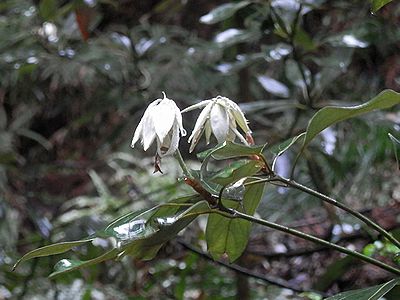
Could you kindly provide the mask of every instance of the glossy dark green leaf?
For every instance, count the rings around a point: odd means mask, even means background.
[[[200,22],[206,24],[214,24],[229,18],[233,16],[238,10],[246,6],[252,2],[249,1],[241,1],[237,3],[229,3],[223,4],[210,11],[208,14],[204,15],[200,18]]]
[[[388,135],[391,141],[392,141],[394,154],[395,156],[398,169],[400,170],[400,140],[393,136],[392,134],[388,133]]]
[[[135,240],[147,238],[159,230],[159,226],[157,223],[153,222],[155,218],[166,217],[174,218],[179,211],[187,209],[187,207],[201,200],[195,195],[175,199],[167,203],[145,210],[130,213],[117,219],[112,222],[103,230],[97,232],[96,236],[103,238],[112,237],[116,238],[116,240],[122,244],[130,243]]]
[[[154,233],[157,229],[148,224],[148,221],[154,212],[158,207],[155,207],[148,210],[131,213],[124,216],[114,221],[110,224],[103,230],[97,232],[97,236],[103,238],[110,237],[114,237],[118,241],[122,243],[126,243],[136,239],[142,238]]]
[[[57,243],[55,244],[42,247],[29,252],[19,259],[13,267],[14,270],[20,263],[33,258],[53,255],[60,254],[68,251],[74,247],[87,243],[93,240],[92,238],[90,239],[85,239],[77,241],[65,242]]]
[[[380,299],[392,289],[400,283],[400,279],[398,278],[390,281],[386,283],[379,285],[363,289],[356,290],[344,292],[331,297],[324,299],[327,300],[376,300]]]
[[[124,255],[131,255],[139,259],[149,260],[153,258],[164,244],[165,243],[175,237],[181,230],[185,228],[199,215],[210,211],[208,204],[205,200],[198,202],[189,208],[179,214],[165,217],[158,215],[153,216],[152,222],[154,222],[159,226],[159,230],[153,234],[145,238],[136,240],[127,245]]]
[[[369,101],[363,104],[351,107],[342,107],[328,106],[323,108],[316,113],[309,122],[307,127],[306,134],[303,144],[303,148],[307,146],[315,136],[328,127],[338,122],[353,118],[366,113],[379,109],[386,109],[398,104],[400,104],[400,94],[392,90],[385,90]]]
[[[227,254],[231,262],[234,261],[241,256],[247,245],[251,229],[251,223],[242,219],[232,219],[216,214],[210,214],[208,218],[206,233],[206,239],[209,252],[214,259],[219,259],[223,254]],[[259,184],[255,185],[251,185],[246,188],[245,194],[242,202],[224,201],[224,205],[252,215],[254,214],[263,195],[264,188],[264,184]]]
[[[232,142],[224,142],[220,147],[216,147],[214,148],[215,150],[211,152],[210,153],[212,157],[213,158],[217,160],[229,159],[231,158],[249,156],[254,155],[258,155],[262,154],[263,150],[265,147],[265,145],[247,146],[248,145],[239,144]]]
[[[93,265],[97,264],[106,260],[109,260],[117,257],[118,255],[122,250],[118,248],[115,248],[107,252],[102,255],[90,260],[84,261],[69,259],[63,259],[58,262],[55,266],[54,268],[54,272],[49,275],[50,278],[54,278],[56,276],[63,274],[79,269]]]
[[[372,7],[371,9],[373,13],[375,13],[384,6],[392,1],[393,0],[371,0]]]
[[[238,161],[233,163],[229,166],[223,169],[211,178],[212,181],[224,186],[237,181],[241,179],[255,174],[260,171],[263,166],[262,162],[254,160],[249,161]]]
[[[218,160],[230,159],[231,158],[246,157],[254,155],[262,155],[263,150],[265,146],[249,146],[235,143],[231,142],[225,142],[218,145],[212,149],[205,151],[199,155],[204,158],[202,163],[200,171],[198,174],[199,178],[198,179],[202,186],[212,193],[218,195],[220,190],[223,187],[220,185],[216,185],[215,186],[216,182],[212,182],[211,178],[215,175],[207,171],[208,164],[211,158]]]

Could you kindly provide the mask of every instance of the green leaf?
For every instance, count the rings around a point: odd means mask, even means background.
[[[294,144],[300,139],[303,139],[305,135],[305,132],[302,133],[292,138],[290,138],[280,144],[276,145],[275,145],[269,149],[272,153],[276,155],[273,161],[272,168],[274,171],[275,164],[277,159],[285,152]]]
[[[58,262],[54,267],[55,271],[49,275],[49,278],[53,278],[59,275],[63,274],[82,268],[97,264],[106,260],[112,259],[117,257],[122,250],[118,248],[115,248],[107,252],[102,255],[90,260],[84,261],[67,259],[63,259]]]
[[[237,3],[229,3],[223,4],[210,11],[208,14],[204,15],[200,18],[200,22],[206,24],[214,24],[229,18],[233,16],[238,10],[246,6],[252,2],[249,1],[241,1]]]
[[[302,28],[299,25],[296,30],[296,33],[294,38],[294,42],[299,45],[305,50],[307,51],[311,51],[315,49],[316,47],[316,45],[309,34]]]
[[[386,109],[400,103],[400,94],[392,90],[385,90],[369,101],[363,104],[351,107],[342,107],[328,106],[323,108],[316,113],[309,122],[302,148],[304,149],[311,141],[315,136],[328,127],[338,122],[359,116],[377,109]]]
[[[266,145],[258,146],[249,146],[235,143],[231,142],[225,142],[220,144],[219,144],[213,148],[203,152],[198,155],[198,157],[203,158],[203,161],[199,172],[192,172],[193,175],[198,177],[197,179],[206,190],[215,195],[218,195],[220,190],[223,187],[210,180],[216,174],[210,174],[207,169],[209,162],[211,158],[218,160],[220,160],[257,155],[261,156],[264,149]]]
[[[208,218],[206,233],[206,239],[209,252],[214,259],[219,259],[225,252],[228,256],[231,263],[241,256],[247,245],[251,229],[251,223],[242,219],[231,219],[218,214],[210,214]],[[255,184],[247,187],[244,196],[243,203],[230,201],[224,201],[224,204],[229,207],[246,213],[250,215],[254,214],[263,195],[264,188],[264,184]]]
[[[241,157],[255,155],[261,155],[266,145],[261,145],[249,146],[232,142],[224,142],[218,146],[213,149],[209,153],[214,159],[219,160],[228,159],[237,157]]]
[[[17,261],[13,267],[13,270],[15,270],[19,264],[27,260],[34,258],[53,255],[58,254],[64,253],[64,252],[68,251],[74,247],[78,246],[91,241],[94,239],[92,238],[88,239],[80,240],[76,241],[66,242],[57,243],[55,244],[42,247],[29,252]]]
[[[56,0],[41,0],[39,5],[39,9],[40,15],[44,20],[49,20],[53,19],[56,13],[57,9],[57,4]]]
[[[138,239],[127,245],[127,248],[123,255],[131,255],[138,259],[149,260],[155,257],[160,248],[168,241],[175,237],[181,230],[185,228],[199,215],[210,212],[210,209],[207,202],[204,200],[195,204],[188,209],[178,215],[174,216],[163,217],[157,213],[153,218],[153,222],[157,223],[159,227],[159,230],[150,236],[143,239]]]
[[[386,283],[379,285],[363,289],[356,290],[344,292],[331,297],[324,299],[327,300],[378,300],[400,283],[400,278],[390,280]]]
[[[238,161],[233,163],[229,166],[223,169],[211,178],[212,181],[224,186],[237,181],[241,179],[255,174],[260,171],[263,166],[262,162],[254,160],[249,161]]]
[[[371,257],[376,253],[376,249],[377,250],[375,245],[373,244],[369,244],[367,245],[366,245],[363,249],[362,253],[367,256]]]
[[[388,133],[388,135],[391,140],[393,145],[393,149],[395,156],[397,164],[398,169],[400,170],[400,140],[394,137],[392,134]]]
[[[393,0],[371,0],[372,8],[372,12],[375,13],[385,5],[391,2]]]

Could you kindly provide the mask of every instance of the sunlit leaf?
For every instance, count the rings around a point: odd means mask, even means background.
[[[381,9],[384,6],[392,1],[393,0],[371,0],[372,8],[372,12],[374,13]]]
[[[362,48],[365,48],[369,46],[369,43],[365,40],[364,40],[362,34],[361,36],[359,32],[349,32],[347,33],[342,33],[338,35],[329,37],[327,40],[332,46],[337,47]]]
[[[20,263],[21,263],[27,260],[38,257],[50,256],[51,255],[60,254],[68,251],[74,247],[87,243],[93,240],[94,239],[82,239],[84,240],[57,243],[55,244],[42,247],[29,252],[19,259],[13,267],[14,270]]]
[[[232,219],[216,214],[209,214],[206,232],[206,239],[208,247],[208,250],[214,259],[219,259],[223,254],[227,254],[231,262],[234,261],[241,256],[247,245],[251,229],[251,223],[242,219]],[[224,201],[225,205],[251,215],[253,215],[255,212],[263,195],[264,188],[264,184],[255,184],[247,187],[242,203],[229,201]]]
[[[289,90],[287,86],[280,82],[274,79],[267,76],[262,75],[258,76],[257,77],[258,82],[262,85],[265,90],[270,93],[277,96],[286,98],[289,97]]]
[[[217,34],[214,39],[215,43],[219,45],[221,47],[226,47],[231,46],[238,43],[249,42],[250,42],[258,38],[259,34],[259,32],[240,29],[234,28],[230,28],[226,30]]]
[[[398,278],[390,281],[386,283],[379,285],[363,289],[356,290],[344,292],[331,297],[324,299],[327,300],[376,300],[380,299],[397,285],[400,283],[400,279]]]
[[[252,2],[249,1],[241,1],[237,3],[229,3],[223,4],[217,7],[208,13],[209,14],[204,15],[200,18],[200,22],[202,23],[209,24],[214,24],[224,20],[231,17],[240,9],[246,6]]]

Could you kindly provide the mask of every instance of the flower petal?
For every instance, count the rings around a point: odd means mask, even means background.
[[[196,133],[192,140],[189,150],[190,154],[194,149],[196,145],[197,145],[200,138],[204,131],[204,126],[197,132]],[[207,120],[206,125],[206,127],[208,122],[209,124],[209,120]]]
[[[236,103],[229,99],[227,99],[232,112],[235,119],[241,129],[246,133],[251,132],[251,131],[248,125],[248,122],[245,117],[243,112],[240,108]]]
[[[183,113],[194,110],[195,109],[204,107],[208,105],[212,100],[204,100],[196,104],[190,106],[182,110],[181,113]]]
[[[229,121],[228,114],[226,110],[221,104],[217,103],[216,102],[210,113],[210,118],[211,128],[214,135],[217,139],[219,143],[226,141],[227,136],[229,128]]]
[[[144,138],[144,134],[143,130],[146,125],[148,125],[149,120],[149,116],[154,106],[158,104],[161,100],[162,99],[157,99],[149,104],[144,113],[135,131],[134,136],[131,143],[131,147],[133,148],[135,144],[139,139],[141,136],[142,138],[142,143],[143,145]],[[147,150],[148,146],[147,148],[144,150]]]
[[[168,147],[168,151],[163,154],[160,154],[160,156],[165,156],[174,154],[178,148],[179,144],[179,125],[176,123],[175,123],[172,130],[170,132],[167,136],[166,139],[168,139],[168,141],[163,141],[165,142],[161,144],[163,145],[161,146]],[[167,144],[163,144],[166,142],[167,142]]]
[[[209,117],[211,110],[214,104],[213,102],[209,102],[205,108],[202,111],[198,117],[191,135],[188,140],[189,144],[195,136],[201,134],[203,128],[205,123]],[[195,141],[196,143],[199,141]]]
[[[210,122],[206,122],[205,126],[205,130],[206,144],[208,145],[210,143],[210,139],[212,132],[211,126]]]
[[[152,112],[157,104],[157,100],[150,104],[145,113],[142,119],[143,120],[142,135],[142,140],[143,146],[145,151],[149,148],[152,142],[154,141],[156,134],[152,118]]]
[[[143,121],[144,120],[140,120],[140,121],[135,131],[134,136],[131,143],[131,147],[134,148],[134,146],[138,140],[139,140],[141,135],[142,135]]]
[[[156,106],[154,108],[151,112],[151,117],[155,132],[160,140],[162,141],[166,136],[173,126],[176,118],[176,106],[175,102],[169,99],[165,98]]]
[[[175,114],[176,122],[177,122],[181,135],[182,136],[186,136],[187,134],[187,133],[183,126],[182,120],[182,116],[181,112],[177,106],[176,105]]]

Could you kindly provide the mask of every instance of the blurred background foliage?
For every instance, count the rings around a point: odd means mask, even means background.
[[[369,1],[287,0],[258,1],[152,0],[145,1],[115,0],[2,0],[0,7],[0,299],[157,299],[162,295],[167,299],[320,299],[319,295],[300,292],[314,290],[326,295],[383,282],[388,279],[388,274],[285,235],[255,227],[247,251],[234,266],[253,274],[249,277],[206,258],[203,218],[198,220],[177,239],[162,249],[157,259],[147,262],[126,258],[119,262],[108,262],[52,280],[46,279],[58,257],[45,258],[26,263],[15,272],[11,272],[11,265],[25,252],[52,242],[81,238],[92,233],[123,213],[148,207],[188,193],[189,189],[177,179],[180,173],[175,163],[167,159],[163,161],[164,176],[152,174],[152,154],[129,148],[133,132],[147,104],[165,92],[183,108],[200,100],[222,95],[237,101],[246,112],[257,143],[273,145],[303,131],[316,110],[327,105],[347,105],[365,102],[386,87],[400,91],[400,4],[395,0],[372,14]],[[326,194],[336,195],[352,207],[365,212],[389,230],[399,226],[400,180],[389,132],[394,138],[400,138],[400,114],[396,108],[391,111],[378,112],[330,127],[313,143],[296,170],[296,178]],[[375,235],[350,218],[323,206],[316,199],[281,188],[269,187],[258,211],[261,217],[284,224],[288,224],[359,250],[369,243],[366,252],[385,260],[385,252]],[[113,241],[95,241],[93,245],[81,247],[70,255],[84,259],[99,254]],[[287,175],[294,155],[289,152],[280,158],[277,166],[280,174]],[[193,128],[195,115],[190,113],[184,125],[188,130]],[[183,140],[180,147],[187,153],[187,142]],[[186,155],[195,167],[194,156]]]

